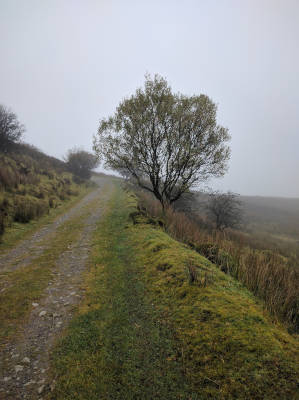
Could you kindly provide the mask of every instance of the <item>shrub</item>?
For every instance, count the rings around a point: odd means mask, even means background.
[[[14,220],[17,222],[26,223],[30,222],[33,219],[38,218],[48,212],[48,204],[44,200],[40,200],[29,197],[23,197],[16,200],[14,216]]]

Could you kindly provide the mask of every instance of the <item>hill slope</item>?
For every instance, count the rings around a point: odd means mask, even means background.
[[[48,156],[29,145],[15,145],[13,152],[7,153],[0,153],[0,240],[6,228],[13,225],[18,228],[17,224],[27,223],[48,213],[50,209],[58,207],[61,203],[70,198],[79,194],[80,186],[74,182],[71,174],[67,171],[65,163],[57,159]]]

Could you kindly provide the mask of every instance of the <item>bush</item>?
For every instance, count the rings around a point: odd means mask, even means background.
[[[27,197],[17,199],[15,206],[14,221],[23,223],[27,223],[36,218],[38,218],[47,213],[49,208],[47,202],[29,197]]]

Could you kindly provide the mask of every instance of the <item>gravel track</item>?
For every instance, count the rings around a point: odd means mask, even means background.
[[[0,399],[10,400],[29,399],[41,399],[54,388],[55,382],[49,380],[47,373],[49,366],[49,359],[52,347],[56,339],[71,320],[74,310],[84,294],[80,286],[83,272],[87,266],[91,243],[91,236],[101,215],[106,202],[110,195],[111,185],[109,189],[104,191],[100,188],[86,196],[81,202],[51,225],[42,229],[15,249],[5,256],[11,266],[16,257],[20,257],[22,253],[28,252],[29,244],[34,251],[39,242],[65,222],[79,213],[83,206],[94,199],[99,198],[98,206],[91,211],[84,221],[84,227],[78,239],[65,251],[61,254],[54,268],[52,277],[39,303],[32,303],[32,311],[20,337],[6,347],[0,356]],[[25,259],[18,267],[30,262]],[[98,181],[99,185],[105,182]]]
[[[98,197],[101,189],[98,189],[93,191],[86,196],[76,205],[64,214],[57,218],[54,222],[44,226],[27,239],[22,241],[19,245],[0,256],[0,272],[8,271],[12,271],[29,264],[43,252],[46,247],[45,243],[48,237],[56,231],[62,224],[81,213],[86,205]],[[100,186],[102,180],[98,179],[97,182]],[[29,252],[31,256],[27,256]]]

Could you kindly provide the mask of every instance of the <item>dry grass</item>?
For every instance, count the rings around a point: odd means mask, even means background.
[[[141,207],[145,208],[149,216],[164,220],[165,229],[171,236],[180,241],[190,245],[201,254],[217,265],[225,272],[230,274],[241,282],[256,295],[264,301],[267,309],[276,317],[281,320],[293,331],[299,332],[299,303],[298,299],[299,283],[299,270],[289,265],[289,259],[271,251],[264,251],[250,248],[243,239],[242,234],[238,235],[236,232],[227,234],[218,232],[210,232],[200,227],[200,221],[192,220],[182,212],[170,208],[163,214],[160,203],[147,193],[139,192],[138,195]]]

